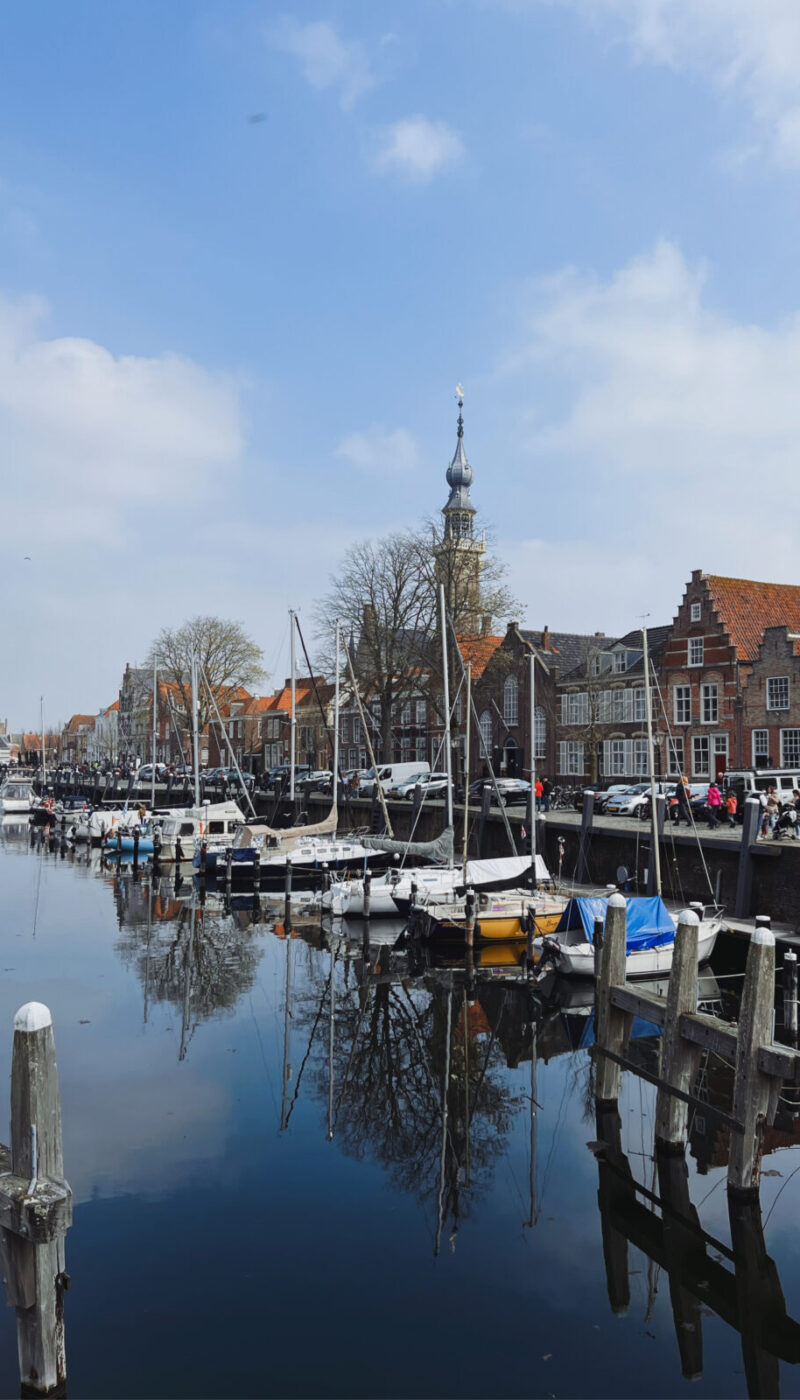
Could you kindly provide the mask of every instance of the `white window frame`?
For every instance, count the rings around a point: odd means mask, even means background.
[[[800,769],[800,727],[795,726],[780,730],[780,766],[784,768]]]
[[[615,674],[624,673],[627,669],[627,656],[625,652],[613,652],[613,658],[612,669]]]
[[[699,622],[701,619],[702,610],[700,602],[692,602],[690,605],[690,622]]]
[[[773,676],[766,679],[766,707],[768,711],[779,711],[788,710],[790,705],[790,676]],[[776,695],[776,688],[779,688]]]
[[[480,745],[481,756],[488,755],[491,759],[493,743],[493,729],[491,712],[485,709],[481,714],[479,720],[479,727],[482,741]]]
[[[719,687],[717,682],[708,682],[702,684],[700,688],[701,704],[701,724],[717,724],[719,720]]]
[[[582,742],[570,740],[571,741],[561,741],[559,745],[559,771],[562,776],[583,776],[585,770],[584,757],[584,746]]]
[[[424,700],[417,699],[415,703],[415,712],[416,724],[423,726],[425,725],[427,716],[427,708],[426,701]]]
[[[547,734],[546,715],[545,710],[540,706],[536,706],[534,717],[534,761],[542,760],[547,757]]]
[[[674,685],[673,692],[673,715],[675,724],[691,724],[691,684]],[[685,705],[687,712],[682,711]]]
[[[642,737],[632,739],[632,761],[633,775],[640,778],[645,778],[649,776],[648,750],[647,739]]]
[[[769,759],[769,754],[770,732],[768,728],[759,728],[751,730],[751,753],[753,768],[759,767],[758,759]],[[763,749],[760,747],[763,742]]]
[[[689,667],[699,667],[704,665],[704,637],[691,637],[688,639],[687,658],[687,663]]]
[[[519,717],[518,710],[519,686],[515,676],[509,675],[504,682],[503,693],[503,718],[505,723],[510,726],[517,726]]]
[[[685,759],[684,736],[682,734],[667,737],[667,774],[683,774],[684,770]]]
[[[693,735],[692,740],[692,772],[694,777],[700,779],[710,777],[711,771],[711,740],[710,735]],[[701,766],[698,762],[698,754],[704,751],[706,759],[705,765]]]

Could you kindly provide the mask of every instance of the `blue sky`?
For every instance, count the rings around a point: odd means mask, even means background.
[[[103,3],[8,7],[0,55],[0,480],[6,525],[0,573],[0,643],[4,665],[0,709],[15,727],[34,722],[42,692],[52,718],[96,710],[115,697],[124,663],[141,658],[158,629],[199,611],[239,617],[260,643],[275,680],[286,672],[281,645],[289,605],[306,617],[348,542],[411,524],[445,503],[444,471],[454,444],[454,386],[462,380],[475,502],[492,525],[529,625],[625,632],[647,611],[655,623],[671,619],[691,568],[796,582],[793,521],[800,427],[800,271],[796,254],[800,168],[800,11],[793,0],[406,0],[404,4]]]

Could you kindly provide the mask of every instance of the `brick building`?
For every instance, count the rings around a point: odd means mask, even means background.
[[[703,780],[752,763],[753,729],[766,729],[780,742],[779,725],[766,723],[766,704],[759,711],[761,723],[753,723],[745,734],[745,691],[759,656],[765,629],[787,627],[790,633],[800,633],[800,586],[728,578],[694,571],[665,644],[659,669],[663,703],[659,726],[664,740],[666,769],[671,774],[684,771],[693,779]],[[781,699],[775,684],[769,689],[772,699]],[[763,669],[773,664],[764,657]],[[764,697],[768,678],[764,670]]]
[[[784,767],[800,769],[800,634],[792,632],[787,625],[766,627],[760,643],[757,656],[742,692],[742,749],[746,765],[758,768]]]
[[[556,689],[557,776],[560,782],[580,781],[597,782],[641,781],[649,775],[643,641],[641,628],[616,639],[599,634],[582,639],[584,654],[578,666],[558,675]],[[658,666],[670,628],[666,626],[647,629],[650,666]],[[657,713],[657,699],[651,686],[654,717]],[[656,771],[661,771],[657,751]]]

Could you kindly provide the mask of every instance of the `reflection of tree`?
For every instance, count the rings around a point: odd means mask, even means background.
[[[210,910],[155,895],[145,886],[142,900],[127,903],[125,922],[121,922],[116,948],[123,961],[134,968],[143,986],[145,1020],[152,1002],[170,1002],[180,1010],[182,1019],[181,1059],[198,1022],[225,1012],[232,1012],[242,995],[253,987],[262,949],[253,942],[254,932],[249,917]]]
[[[442,1191],[441,1217],[456,1229],[474,1194],[486,1185],[520,1100],[497,1078],[496,1069],[505,1061],[495,1037],[479,1038],[478,1029],[486,1030],[478,1008],[468,1005],[462,989],[452,988],[446,975],[443,980],[426,979],[425,987],[411,990],[400,981],[379,981],[349,990],[337,984],[333,1064],[335,1134],[349,1154],[360,1160],[369,1155],[386,1167],[395,1186],[438,1208],[438,1195]],[[331,1070],[327,1037],[318,1031],[314,1042],[313,1081],[317,1094],[327,1102]],[[318,994],[295,1008],[295,1023],[310,1034],[319,1006]]]

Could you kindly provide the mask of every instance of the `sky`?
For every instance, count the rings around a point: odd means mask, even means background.
[[[456,383],[465,385],[465,442],[475,475],[473,501],[490,526],[527,626],[615,634],[672,620],[692,569],[796,583],[795,507],[800,456],[800,262],[796,254],[800,181],[800,6],[792,0],[363,0],[287,5],[246,0],[33,1],[5,6],[0,54],[0,712],[14,729],[55,721],[101,709],[116,697],[125,663],[141,661],[157,631],[199,613],[238,619],[263,649],[270,688],[287,674],[287,609],[294,607],[310,640],[313,608],[350,543],[414,525],[446,503],[445,469],[455,447]]]

